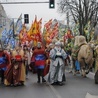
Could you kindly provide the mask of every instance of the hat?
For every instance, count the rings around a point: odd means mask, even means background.
[[[49,47],[53,45],[51,42],[49,45]]]
[[[41,46],[41,42],[38,42],[37,45],[38,48],[42,47]]]
[[[10,48],[10,46],[8,46],[4,49],[9,50]]]
[[[57,46],[61,46],[61,42],[59,41],[58,41],[54,44]]]

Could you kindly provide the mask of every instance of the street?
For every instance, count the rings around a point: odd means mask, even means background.
[[[15,87],[5,87],[4,85],[0,85],[0,98],[85,98],[85,96],[87,92],[94,95],[98,95],[98,85],[95,84],[94,81],[93,75],[91,73],[86,77],[88,78],[83,78],[83,77],[79,75],[73,76],[72,73],[70,73],[66,72],[66,77],[67,81],[66,81],[65,85],[61,86],[54,85],[50,85],[46,83],[44,83],[38,84],[37,82],[37,78],[36,74],[34,74],[31,72],[29,72],[29,74],[28,78],[25,83],[25,86]]]
[[[95,72],[98,71],[98,0],[41,0],[0,0],[0,81],[0,98],[85,98],[86,94],[89,93],[92,95],[98,96],[98,84],[95,84],[94,75]],[[52,85],[45,81],[43,77],[48,70],[51,72],[50,79],[52,84],[57,83],[59,85]],[[38,72],[37,75],[30,71],[28,72],[29,67],[34,70],[36,68]],[[66,81],[64,85],[62,85],[64,73],[65,72],[66,77]],[[69,73],[74,69],[78,73],[74,76],[73,73]],[[42,75],[42,81],[46,83],[40,83],[40,75]],[[85,75],[89,70],[92,71],[85,77]],[[83,75],[79,74],[80,70],[83,70]],[[29,74],[28,75],[25,82],[25,74]],[[6,79],[6,83],[4,83],[4,79]],[[15,85],[13,86],[5,86],[7,85]],[[36,78],[38,73],[38,79]],[[98,77],[97,73],[95,77]]]

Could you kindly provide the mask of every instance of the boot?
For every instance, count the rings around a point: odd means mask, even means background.
[[[37,69],[37,75],[38,79],[37,83],[40,83],[40,69]]]
[[[37,83],[40,83],[40,76],[38,76],[38,80]]]
[[[42,77],[42,81],[43,83],[47,81]]]
[[[62,86],[63,84],[63,83],[58,81],[58,85]]]
[[[4,84],[4,72],[5,71],[1,70],[1,84]]]

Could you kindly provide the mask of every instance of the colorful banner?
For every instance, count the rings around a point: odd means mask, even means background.
[[[37,16],[35,16],[35,19],[31,26],[30,30],[28,32],[28,36],[32,41],[33,39],[33,43],[35,47],[37,44],[37,42],[41,42],[42,40],[41,31],[41,27],[42,19],[40,19],[38,23],[37,18]]]
[[[19,34],[20,30],[21,32],[22,26],[22,13],[17,20],[15,27],[15,34]]]

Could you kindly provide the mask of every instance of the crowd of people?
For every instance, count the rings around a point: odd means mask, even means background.
[[[57,42],[49,44],[47,47],[44,47],[41,42],[38,42],[36,46],[36,47],[31,48],[26,45],[22,46],[16,46],[15,49],[11,50],[12,49],[3,49],[1,45],[0,48],[0,71],[1,83],[5,85],[6,86],[20,86],[24,85],[25,82],[28,77],[28,71],[31,70],[32,70],[37,73],[37,83],[46,82],[47,82],[53,85],[54,84],[59,85],[63,85],[63,82],[66,81],[65,72],[65,60],[67,57],[67,55],[62,46],[62,43],[59,41],[57,41]]]

